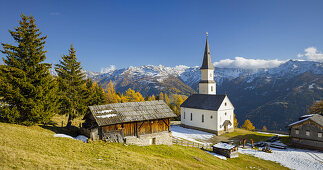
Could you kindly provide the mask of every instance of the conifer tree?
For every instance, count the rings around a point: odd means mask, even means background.
[[[248,130],[252,131],[256,129],[255,128],[249,119],[246,119],[244,123],[241,127]]]
[[[92,99],[91,105],[101,105],[106,103],[105,97],[105,93],[103,89],[101,84],[98,85],[97,83],[94,83],[94,97]]]
[[[57,110],[57,98],[56,94],[57,90],[57,86],[54,79],[50,74],[49,69],[51,68],[51,64],[44,62],[46,58],[44,47],[47,36],[42,36],[42,34],[37,27],[33,16],[26,16],[22,14],[19,22],[19,26],[14,28],[14,30],[9,30],[10,33],[17,45],[6,44],[2,43],[3,49],[1,52],[6,55],[6,58],[2,58],[5,64],[0,66],[0,94],[3,98],[1,99],[6,105],[0,109],[0,120],[2,121],[27,125],[32,125],[36,123],[48,122]]]
[[[63,55],[60,63],[55,65],[55,69],[58,75],[59,91],[60,97],[59,102],[60,100],[60,114],[68,115],[68,120],[67,127],[70,127],[73,119],[80,115],[84,114],[87,109],[86,103],[84,95],[84,91],[85,75],[82,71],[81,62],[77,61],[75,48],[71,45],[68,55]]]

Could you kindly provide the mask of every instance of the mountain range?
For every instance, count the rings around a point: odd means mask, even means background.
[[[289,60],[277,67],[268,69],[216,68],[215,66],[214,78],[217,84],[217,94],[227,94],[235,107],[235,114],[241,126],[245,119],[250,119],[257,128],[261,129],[264,125],[271,130],[287,131],[286,126],[290,123],[297,120],[300,115],[306,114],[309,108],[314,102],[323,98],[323,63],[308,61]],[[198,91],[198,83],[200,80],[200,71],[198,66],[194,67],[182,66],[168,67],[160,65],[145,65],[147,66],[132,67],[117,69],[113,67],[102,69],[101,73],[88,71],[85,71],[86,75],[95,81],[101,83],[104,87],[111,81],[114,83],[116,90],[122,93],[129,88],[131,88],[141,93],[145,96],[154,94],[157,95],[161,92],[172,94],[176,93],[188,96]]]

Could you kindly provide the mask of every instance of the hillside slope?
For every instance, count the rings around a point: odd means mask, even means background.
[[[0,167],[4,169],[19,169],[23,168],[28,169],[248,169],[251,167],[258,169],[286,169],[278,164],[269,161],[261,160],[252,156],[242,155],[238,158],[226,160],[219,159],[199,149],[179,146],[148,146],[144,147],[136,146],[125,146],[121,144],[97,142],[86,143],[76,140],[64,138],[57,138],[53,137],[54,132],[47,129],[52,129],[56,127],[42,127],[38,126],[28,127],[4,123],[0,123]]]

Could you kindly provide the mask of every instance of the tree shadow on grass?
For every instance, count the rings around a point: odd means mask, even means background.
[[[57,134],[64,134],[69,135],[75,137],[79,135],[80,133],[80,131],[78,127],[72,126],[68,128],[66,127],[61,127],[57,126],[57,123],[53,122],[49,122],[49,123],[41,125],[39,126],[45,129],[50,130]]]

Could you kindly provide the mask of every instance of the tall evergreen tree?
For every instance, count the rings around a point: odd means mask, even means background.
[[[14,28],[14,30],[9,30],[10,33],[17,45],[6,44],[2,43],[3,49],[1,52],[6,55],[6,58],[2,58],[5,64],[0,66],[0,96],[2,96],[2,102],[6,103],[4,107],[1,107],[0,114],[0,120],[2,121],[27,125],[44,122],[48,122],[57,110],[57,94],[56,96],[57,87],[54,78],[50,75],[49,70],[52,64],[44,63],[46,57],[44,48],[46,36],[42,36],[42,34],[37,27],[33,16],[26,16],[22,14],[19,22],[19,26]]]
[[[68,55],[63,55],[60,63],[55,65],[55,69],[58,75],[58,79],[60,99],[60,114],[68,115],[68,120],[67,127],[70,127],[73,119],[80,115],[84,114],[87,108],[87,107],[84,95],[85,85],[84,87],[85,81],[85,75],[82,71],[81,62],[77,61],[75,48],[71,45]]]

